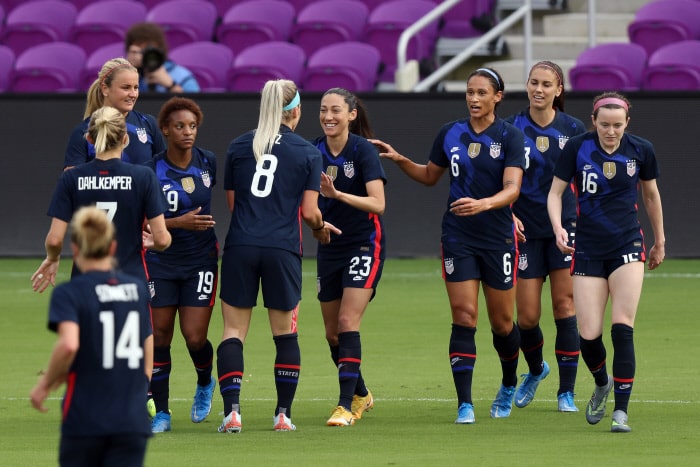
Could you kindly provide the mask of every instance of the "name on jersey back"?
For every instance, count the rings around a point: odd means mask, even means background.
[[[132,190],[132,176],[109,176],[105,177],[99,176],[86,176],[84,177],[78,177],[78,190]]]

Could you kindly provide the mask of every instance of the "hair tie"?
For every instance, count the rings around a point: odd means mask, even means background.
[[[629,111],[628,104],[622,99],[615,97],[608,97],[600,99],[595,103],[593,108],[593,112],[597,111],[601,107],[607,105],[615,105],[619,106],[623,108],[628,112]]]
[[[100,81],[100,86],[104,83],[105,79],[114,71],[119,68],[133,66],[129,63],[120,63],[112,68],[107,72],[103,76]]]
[[[300,102],[300,96],[298,91],[297,91],[294,97],[291,101],[290,103],[283,107],[283,111],[288,111],[298,106]]]
[[[549,69],[553,71],[557,78],[559,82],[559,84],[563,86],[563,80],[559,73],[555,68],[548,64],[543,62],[538,62],[532,67],[534,68],[532,69],[541,67]]]
[[[480,71],[488,73],[491,76],[496,80],[499,90],[501,90],[502,86],[501,82],[497,74],[491,70],[486,68],[480,68],[475,71],[479,72]]]

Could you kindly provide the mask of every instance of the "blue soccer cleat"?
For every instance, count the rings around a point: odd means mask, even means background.
[[[191,410],[191,420],[195,423],[199,423],[205,420],[210,413],[211,409],[213,394],[216,384],[216,379],[212,375],[210,382],[207,386],[201,386],[197,385]]]
[[[471,424],[475,423],[475,418],[473,406],[474,405],[464,402],[459,405],[457,417],[454,424]]]
[[[510,386],[506,387],[502,383],[490,411],[490,416],[493,418],[502,418],[509,417],[510,413],[511,413],[513,401],[516,389],[515,386]]]
[[[515,405],[520,408],[527,406],[534,398],[537,389],[539,384],[543,380],[549,375],[550,371],[549,366],[546,361],[543,362],[542,371],[539,375],[534,376],[530,373],[523,375],[523,380],[520,386],[515,393]]]

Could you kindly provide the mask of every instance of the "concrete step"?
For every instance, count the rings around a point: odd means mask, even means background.
[[[567,13],[569,14],[549,15],[543,18],[543,35],[548,36],[580,36],[587,37],[589,32],[589,18],[587,13]],[[628,25],[634,20],[634,14],[628,13],[602,13],[596,14],[595,23],[596,37],[617,37],[626,35]]]
[[[588,36],[536,36],[532,38],[532,49],[533,57],[545,57],[550,60],[557,61],[557,59],[575,59],[584,50],[589,47]],[[507,35],[505,38],[510,54],[509,59],[524,59],[524,44],[525,38],[521,35]],[[596,43],[629,42],[628,36],[602,36],[597,38]]]
[[[595,6],[597,13],[634,13],[642,6],[653,1],[651,0],[596,0]],[[588,5],[590,0],[568,0],[568,9],[572,12],[588,12]]]

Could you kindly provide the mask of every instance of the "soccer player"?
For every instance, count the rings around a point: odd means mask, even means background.
[[[65,466],[124,465],[135,466],[143,465],[150,428],[145,406],[145,395],[152,368],[152,335],[146,285],[138,278],[114,270],[114,253],[117,246],[114,239],[114,228],[105,211],[94,207],[83,207],[76,212],[71,222],[71,246],[74,260],[82,274],[55,288],[50,301],[48,327],[58,335],[47,368],[30,394],[31,403],[39,411],[46,412],[45,401],[49,394],[66,382],[66,389],[62,405],[61,437],[59,451],[59,464]]]
[[[146,274],[143,247],[165,250],[170,244],[171,236],[166,227],[164,216],[166,205],[157,179],[154,173],[146,167],[125,163],[120,158],[123,148],[130,142],[123,113],[111,107],[101,107],[91,115],[86,137],[96,150],[96,157],[91,161],[64,172],[57,183],[47,213],[52,219],[45,243],[47,255],[31,279],[34,291],[42,292],[50,285],[55,285],[64,238],[71,218],[80,207],[94,205],[106,211],[116,228],[117,250],[115,255],[119,269],[142,280],[146,284]],[[144,219],[148,221],[148,231],[143,230]],[[80,274],[74,264],[73,275]]]
[[[222,257],[220,295],[224,325],[222,341],[217,350],[217,364],[220,390],[224,404],[224,417],[218,432],[238,433],[241,429],[240,390],[244,371],[243,348],[261,282],[264,305],[268,310],[270,326],[276,348],[274,369],[277,400],[273,422],[274,431],[289,431],[295,429],[292,419],[292,405],[300,373],[300,355],[294,315],[301,298],[301,218],[312,229],[315,239],[328,243],[331,233],[341,233],[330,222],[324,222],[318,206],[322,161],[319,151],[293,131],[301,118],[300,98],[295,84],[288,80],[271,80],[266,83],[262,91],[258,127],[234,139],[227,150],[224,181],[228,204],[232,214]]]
[[[575,306],[578,318],[581,356],[595,379],[595,389],[586,409],[586,418],[589,424],[597,424],[605,414],[608,394],[614,387],[615,401],[611,432],[630,432],[627,412],[635,374],[635,355],[633,337],[634,320],[640,298],[646,260],[650,270],[656,269],[665,258],[665,240],[661,200],[656,181],[659,173],[654,148],[650,142],[640,137],[626,133],[629,117],[630,104],[626,97],[610,91],[594,98],[592,117],[593,130],[572,138],[567,143],[555,167],[553,183],[548,196],[548,210],[558,246],[562,252],[574,255],[572,268]],[[573,178],[576,186],[578,209],[574,247],[569,244],[568,232],[562,224],[562,196]],[[647,254],[637,214],[637,187],[641,185],[642,197],[656,241]],[[612,377],[608,373],[605,348],[602,338],[604,318],[608,297],[611,301],[612,321],[611,335],[614,351]]]
[[[313,142],[323,155],[323,169],[319,205],[324,217],[343,231],[342,235],[333,238],[330,244],[319,244],[317,254],[317,286],[327,341],[330,347],[332,358],[338,370],[340,394],[338,403],[327,422],[329,426],[350,426],[374,405],[373,396],[365,385],[360,369],[362,356],[360,326],[363,314],[374,295],[381,276],[385,255],[385,236],[382,218],[385,206],[384,186],[386,177],[375,147],[365,139],[373,136],[365,110],[360,100],[345,88],[331,88],[323,94],[320,109],[320,123],[324,134]]]
[[[491,418],[501,418],[510,416],[516,386],[520,339],[518,327],[514,325],[516,243],[511,205],[518,197],[525,164],[523,134],[519,129],[497,117],[495,111],[503,97],[504,87],[502,78],[492,68],[479,68],[467,77],[466,101],[469,117],[444,124],[435,139],[427,164],[421,165],[398,153],[390,145],[378,140],[369,140],[380,147],[380,156],[393,160],[411,178],[430,187],[448,170],[450,175],[450,191],[442,225],[442,270],[452,314],[452,331],[449,344],[449,357],[458,400],[457,424],[470,424],[475,422],[472,394],[472,378],[476,355],[475,337],[478,314],[478,297],[480,284],[483,289],[494,345],[501,361],[502,383],[490,411]]]
[[[137,69],[124,58],[115,58],[106,62],[102,67],[97,78],[92,84],[87,92],[87,100],[83,121],[74,128],[69,139],[65,153],[64,162],[64,170],[91,160],[95,157],[95,146],[84,138],[91,115],[98,109],[104,106],[111,106],[120,111],[125,117],[129,139],[129,145],[123,149],[122,160],[136,164],[141,164],[149,160],[156,154],[166,149],[162,135],[153,116],[135,111],[134,107],[139,96],[139,77]]]
[[[585,132],[584,123],[564,112],[564,76],[560,66],[550,61],[540,61],[531,68],[527,83],[529,107],[505,120],[522,130],[525,136],[526,168],[519,197],[513,206],[518,236],[518,279],[516,290],[517,323],[521,338],[521,349],[529,369],[515,395],[515,407],[525,407],[532,401],[539,384],[550,372],[549,365],[543,358],[544,337],[540,326],[543,285],[549,275],[552,307],[556,327],[555,354],[559,370],[558,410],[562,412],[578,412],[573,399],[579,353],[578,332],[573,301],[573,285],[570,273],[571,255],[562,253],[557,247],[546,207],[555,164],[568,138]],[[574,192],[569,188],[563,195],[562,224],[573,238],[576,218]]]
[[[151,391],[156,410],[152,423],[153,433],[171,431],[171,418],[168,404],[171,367],[171,346],[175,325],[175,317],[179,312],[179,325],[197,374],[197,383],[191,411],[191,420],[195,423],[203,422],[209,414],[216,381],[212,376],[213,348],[207,336],[216,294],[218,275],[218,244],[214,228],[215,222],[211,213],[212,190],[216,182],[216,159],[213,153],[195,146],[198,129],[204,118],[200,108],[193,100],[174,96],[162,106],[158,118],[159,125],[168,143],[168,149],[145,164],[156,173],[168,205],[164,219],[173,239],[170,247],[163,252],[151,251],[146,252],[146,262],[149,274],[149,288],[153,294],[151,302],[154,332],[154,374],[151,381]]]

